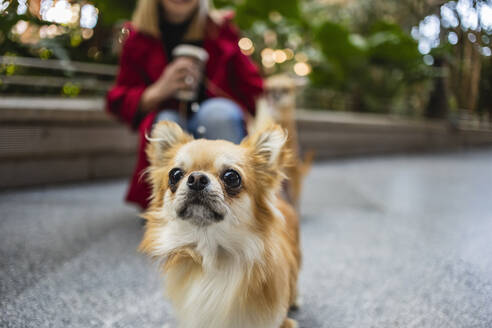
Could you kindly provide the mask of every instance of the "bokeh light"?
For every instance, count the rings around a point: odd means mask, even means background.
[[[422,20],[419,25],[412,28],[411,34],[419,43],[418,49],[424,55],[429,54],[432,50],[440,45],[440,38],[441,26],[447,29],[457,29],[459,26],[466,34],[465,40],[467,39],[473,43],[478,41],[477,34],[472,32],[479,32],[483,30],[492,32],[492,1],[486,2],[475,3],[471,0],[461,0],[457,1],[450,1],[444,4],[440,8],[440,18],[436,15],[429,15]],[[455,46],[460,40],[457,33],[451,30],[447,36],[449,43]]]
[[[28,21],[20,20],[14,26],[12,30],[13,33],[17,35],[22,35],[27,29],[29,25]]]
[[[91,4],[86,4],[81,8],[80,21],[80,26],[83,28],[87,28],[91,29],[95,27],[97,23],[98,19],[98,11],[96,7],[95,7]]]
[[[17,14],[20,15],[22,15],[26,13],[27,11],[27,0],[18,0]]]
[[[442,22],[443,26],[447,28],[455,28],[459,26],[459,22],[458,18],[455,13],[454,8],[455,4],[454,2],[452,3],[447,3],[442,6],[440,12],[441,10],[441,14]]]
[[[457,44],[459,39],[458,40],[458,36],[455,32],[451,31],[452,32],[449,32],[448,36],[448,40],[450,44],[455,45]]]
[[[490,57],[492,55],[492,51],[490,47],[482,47],[482,54],[487,57]]]
[[[262,50],[261,53],[262,58],[265,58],[270,59],[270,57],[273,61],[273,56],[274,50],[270,48],[266,48]]]
[[[60,24],[66,24],[72,21],[72,17],[73,13],[71,9],[71,6],[67,0],[59,0],[54,3],[53,0],[41,0],[41,6],[40,13],[43,20]]]
[[[430,53],[431,49],[437,47],[440,43],[439,39],[440,29],[440,18],[436,15],[428,15],[424,20],[420,22],[418,29],[418,33],[414,32],[414,38],[416,36],[419,41],[418,50],[424,55]]]
[[[295,64],[293,68],[295,73],[299,76],[306,76],[311,73],[311,67],[308,63],[304,62],[299,62]]]
[[[473,0],[459,0],[456,5],[456,11],[458,12],[462,26],[466,30],[470,29],[475,31],[478,27],[478,14],[477,10],[473,6]]]
[[[244,37],[239,40],[238,45],[242,53],[249,56],[253,54],[255,50],[253,43],[250,38]]]
[[[274,50],[270,48],[266,48],[261,51],[262,62],[263,66],[270,68],[274,66],[275,65],[274,54]]]
[[[480,9],[480,23],[482,27],[483,28],[488,31],[492,31],[492,5],[490,2],[486,4],[481,4]]]
[[[282,63],[286,61],[287,60],[287,56],[283,50],[275,50],[273,54],[273,58],[276,63]]]
[[[287,60],[290,60],[294,58],[294,53],[292,49],[288,48],[286,48],[285,50],[284,48],[285,55],[286,53]]]
[[[9,1],[4,0],[0,0],[0,13],[1,13],[6,10],[9,5]]]
[[[239,40],[238,44],[240,48],[241,49],[246,51],[253,47],[253,42],[248,38],[244,37]]]
[[[471,43],[475,43],[477,40],[476,35],[472,33],[468,33],[468,39]]]
[[[423,59],[424,63],[429,66],[432,66],[434,63],[434,57],[431,55],[428,54],[423,57]]]

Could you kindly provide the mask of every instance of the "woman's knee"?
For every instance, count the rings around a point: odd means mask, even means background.
[[[228,99],[222,98],[213,98],[207,100],[203,102],[197,115],[202,122],[211,122],[211,123],[223,121],[231,122],[243,120],[242,111],[240,107],[234,102]]]
[[[184,127],[183,121],[177,111],[173,110],[164,110],[157,113],[157,114],[155,118],[154,123],[155,124],[162,121],[171,121],[176,123],[182,127],[183,129]]]
[[[239,143],[245,135],[244,122],[242,111],[238,105],[232,101],[224,98],[215,98],[205,101],[200,107],[200,109],[196,115],[194,125],[195,133],[197,137],[203,137],[209,139],[225,139],[237,143]]]

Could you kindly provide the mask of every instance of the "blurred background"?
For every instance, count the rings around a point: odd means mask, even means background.
[[[282,72],[304,79],[305,86],[299,96],[298,102],[301,107],[326,110],[382,113],[416,117],[446,118],[467,116],[481,122],[491,121],[491,61],[492,7],[489,1],[438,1],[434,0],[398,1],[376,0],[361,1],[349,0],[274,0],[266,2],[257,0],[231,1],[214,0],[215,8],[230,9],[236,12],[235,21],[244,35],[239,45],[244,53],[252,57],[266,76]],[[78,66],[82,63],[117,65],[119,50],[127,32],[121,28],[122,23],[130,19],[135,4],[132,0],[111,1],[25,0],[27,1],[1,1],[1,25],[0,44],[2,81],[0,89],[4,95],[50,95],[64,97],[84,97],[103,94],[110,84],[114,71],[108,66],[104,69],[89,65]],[[97,83],[90,83],[89,74]]]
[[[490,1],[380,0],[272,0],[267,2],[258,0],[226,1],[214,0],[215,8],[235,11],[235,22],[243,33],[238,46],[257,63],[264,77],[284,73],[295,79],[299,135],[302,148],[314,150],[320,159],[351,155],[455,149],[491,144],[492,99],[491,66],[492,5]],[[105,93],[112,85],[117,72],[118,56],[128,31],[122,24],[129,20],[135,5],[134,0],[77,1],[59,0],[7,1],[0,1],[0,119],[5,127],[2,131],[2,170],[0,186],[18,186],[128,175],[133,165],[135,139],[123,126],[117,125],[103,113]]]
[[[313,152],[315,161],[303,185],[301,207],[304,266],[300,285],[306,306],[295,315],[302,327],[492,327],[492,250],[490,240],[492,227],[492,0],[213,0],[215,8],[235,11],[235,22],[242,34],[237,46],[258,65],[264,78],[285,74],[295,81],[295,119],[301,150]],[[104,112],[104,97],[116,78],[119,53],[129,31],[122,25],[132,17],[135,0],[0,0],[0,327],[159,327],[172,320],[172,312],[162,296],[157,272],[136,249],[141,236],[137,210],[123,203],[127,180],[135,164],[137,136]]]

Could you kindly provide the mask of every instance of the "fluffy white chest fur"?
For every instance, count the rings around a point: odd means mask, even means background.
[[[234,267],[233,266],[220,270],[205,272],[197,279],[191,280],[181,288],[182,294],[177,297],[170,297],[175,302],[181,328],[194,328],[203,327],[226,328],[277,328],[281,326],[282,321],[286,314],[282,308],[276,309],[277,316],[265,317],[260,317],[258,313],[248,311],[241,301],[246,296],[241,294],[245,291],[241,288],[244,279],[245,271],[239,266]],[[168,290],[173,289],[170,285],[179,281],[181,279],[177,275],[183,274],[179,268],[172,268],[166,276],[166,283]]]
[[[249,208],[249,200],[246,196],[242,202],[243,218],[240,222],[233,219],[233,213],[224,221],[206,228],[195,226],[185,221],[173,217],[172,211],[162,213],[164,217],[172,218],[159,232],[159,246],[155,251],[155,255],[170,255],[176,250],[191,246],[201,257],[201,271],[191,267],[189,262],[172,264],[166,271],[165,282],[168,296],[174,304],[181,328],[201,328],[205,327],[224,328],[279,328],[286,313],[286,306],[278,305],[278,309],[272,309],[269,316],[264,316],[256,312],[249,312],[244,303],[247,298],[247,286],[254,265],[265,265],[264,245],[261,239],[248,229],[247,224],[244,219],[250,213],[245,213]],[[241,208],[235,208],[235,213],[241,212]]]

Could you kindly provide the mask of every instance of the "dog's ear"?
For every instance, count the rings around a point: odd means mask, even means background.
[[[262,160],[271,165],[280,164],[279,161],[282,156],[282,151],[286,142],[287,138],[286,133],[282,130],[280,126],[275,124],[270,124],[259,131],[253,135],[252,139],[252,143],[254,151],[256,156],[260,157]]]
[[[281,180],[284,176],[283,172],[286,167],[290,165],[291,157],[290,151],[287,147],[286,142],[288,137],[286,133],[279,125],[271,123],[264,126],[251,136],[245,139],[241,144],[249,149],[253,162],[253,166],[258,174],[267,176],[276,181]]]
[[[149,143],[146,149],[147,155],[152,166],[159,166],[166,165],[167,163],[172,157],[170,150],[175,147],[186,143],[192,140],[192,137],[184,132],[183,131],[178,124],[168,121],[164,121],[156,124],[153,128],[150,137],[146,136]]]

